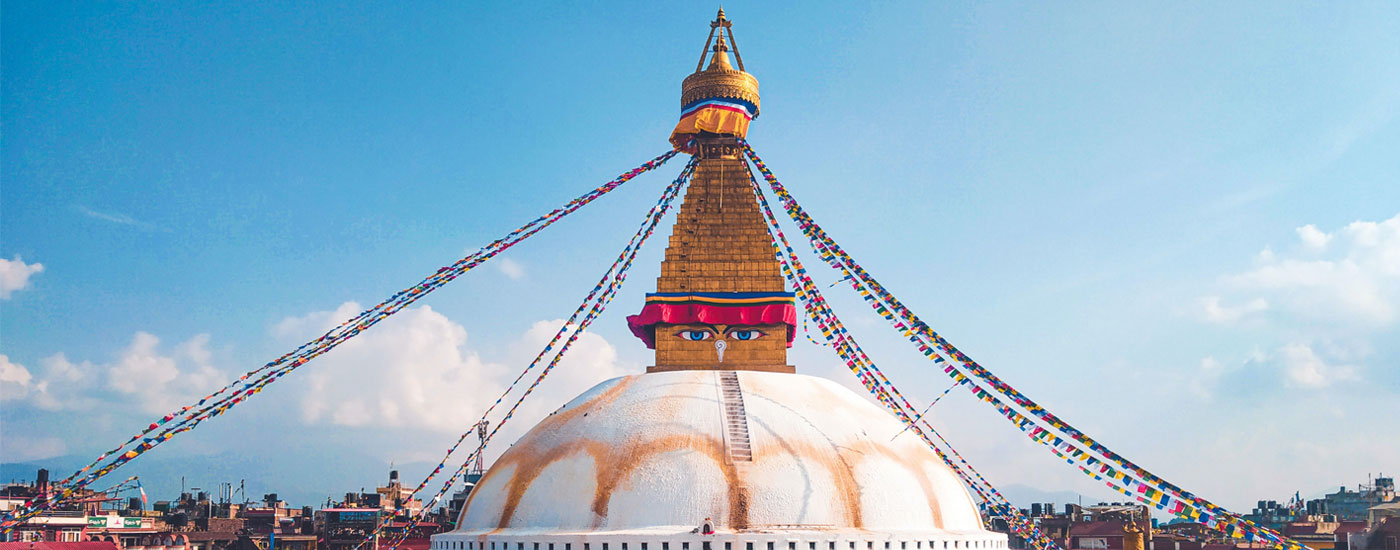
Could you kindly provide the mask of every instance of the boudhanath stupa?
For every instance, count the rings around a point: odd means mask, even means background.
[[[921,550],[1006,548],[1007,536],[984,529],[977,507],[958,477],[916,436],[900,434],[906,425],[883,409],[836,382],[799,373],[787,360],[797,317],[793,293],[788,293],[737,142],[759,111],[758,81],[746,71],[722,9],[712,27],[695,72],[682,81],[682,118],[670,140],[700,160],[673,227],[657,284],[638,314],[627,318],[631,329],[656,355],[647,372],[603,381],[548,416],[505,452],[475,485],[453,531],[432,537],[433,550]]]

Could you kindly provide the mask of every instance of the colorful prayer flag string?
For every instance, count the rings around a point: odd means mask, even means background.
[[[160,418],[118,446],[102,454],[94,461],[58,483],[64,489],[52,499],[32,503],[12,511],[0,521],[0,532],[10,533],[20,524],[42,511],[68,499],[79,490],[176,435],[190,430],[205,420],[221,415],[230,408],[262,391],[267,385],[415,302],[424,296],[637,176],[660,166],[678,154],[673,149],[541,216],[451,265],[441,268],[417,284],[396,293],[389,298],[275,360],[249,372],[196,402]],[[98,468],[108,457],[115,458]]]
[[[450,489],[501,428],[512,418],[518,408],[562,359],[573,344],[601,314],[625,282],[626,275],[641,248],[649,238],[693,174],[699,159],[693,157],[680,174],[666,189],[657,203],[648,213],[641,226],[614,262],[580,305],[551,340],[513,383],[512,387],[542,360],[571,326],[573,331],[552,359],[476,448],[446,481],[434,497],[426,503],[419,515],[411,517],[406,528],[394,537],[387,546],[387,550],[395,550]],[[462,435],[430,474],[404,501],[409,500],[443,469],[452,453],[472,431],[468,431]],[[396,509],[356,546],[356,550],[377,537],[393,520],[399,510]],[[482,417],[483,421],[510,391],[509,387]],[[587,313],[579,317],[586,307]]]
[[[1058,550],[1058,544],[1043,534],[1035,524],[1025,517],[979,473],[958,454],[947,441],[925,421],[921,422],[922,412],[918,418],[909,415],[916,409],[880,371],[847,332],[806,271],[782,231],[759,185],[750,172],[751,187],[767,221],[767,228],[783,273],[804,305],[808,316],[815,321],[832,348],[871,393],[906,425],[905,430],[912,430],[991,508],[1002,512],[1014,531],[1038,550]],[[953,461],[939,446],[924,433],[925,429],[934,434],[961,461],[961,466]],[[950,391],[949,387],[935,402]]]
[[[981,400],[1000,406],[999,395],[1021,407],[1038,420],[1065,435],[1059,441],[1072,448],[1070,460],[1109,460],[1139,477],[1137,482],[1149,485],[1162,494],[1161,507],[1183,517],[1189,517],[1190,510],[1205,508],[1216,522],[1211,526],[1231,533],[1240,531],[1280,549],[1301,550],[1302,546],[1296,542],[1196,496],[1143,469],[1057,417],[977,364],[920,320],[843,251],[798,204],[746,142],[740,138],[739,143],[784,205],[785,209],[806,235],[814,251],[827,263],[850,278],[851,285],[872,308],[919,348],[924,355],[937,363],[946,363],[943,371],[956,381],[968,381],[971,391]],[[1035,424],[1029,418],[1018,415],[1007,418],[1020,427],[1025,423]],[[972,377],[979,380],[993,392],[971,382]]]

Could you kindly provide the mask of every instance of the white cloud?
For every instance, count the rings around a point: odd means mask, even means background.
[[[1312,223],[1295,229],[1298,235],[1305,247],[1316,250],[1323,250],[1331,239],[1331,236],[1319,230]]]
[[[0,353],[0,401],[24,398],[29,392],[32,375],[23,365],[12,363],[6,355]]]
[[[1221,363],[1213,357],[1208,356],[1201,360],[1199,366],[1196,376],[1191,377],[1191,389],[1198,397],[1205,398],[1213,397],[1214,393],[1214,388],[1223,370]]]
[[[12,292],[28,288],[30,276],[44,271],[44,266],[39,263],[27,264],[23,262],[20,256],[16,255],[13,260],[6,260],[0,257],[0,299],[9,299]]]
[[[1282,347],[1276,354],[1276,360],[1280,368],[1284,371],[1286,384],[1290,386],[1309,389],[1318,389],[1327,387],[1337,382],[1357,380],[1356,367],[1348,365],[1330,364],[1318,356],[1311,346],[1299,343],[1291,343]]]
[[[616,348],[602,336],[592,333],[583,333],[571,347],[566,356],[521,408],[520,426],[527,429],[555,409],[598,383],[615,377],[640,373],[638,366],[619,364]],[[564,323],[563,319],[536,321],[525,334],[511,346],[511,374],[512,378],[532,360]],[[541,367],[546,366],[552,355],[547,355],[541,362]],[[520,384],[525,385],[537,375],[536,371]],[[560,349],[560,344],[555,344],[554,350]]]
[[[287,395],[306,424],[377,428],[404,428],[456,433],[468,430],[562,324],[562,320],[536,322],[518,338],[491,348],[503,350],[498,361],[485,361],[469,343],[465,328],[429,307],[409,308],[303,367]],[[233,375],[215,366],[209,335],[201,334],[171,347],[151,333],[139,332],[108,362],[76,361],[61,351],[39,361],[38,368],[30,369],[0,354],[0,382],[6,406],[25,405],[54,414],[65,413],[164,414],[190,403],[230,380]],[[602,380],[637,371],[618,364],[617,350],[600,335],[584,334],[575,342],[569,354],[522,406],[493,447],[492,455],[504,450],[512,440],[559,406]],[[295,345],[361,312],[359,304],[345,303],[337,309],[284,319],[273,327],[274,336]],[[548,356],[492,414],[495,422],[544,368]]]
[[[490,382],[500,367],[483,363],[476,354],[464,348],[467,338],[466,330],[427,306],[405,310],[349,341],[305,367],[307,379],[301,398],[302,418],[309,423],[323,422],[352,426],[393,426],[458,427],[495,389]],[[277,335],[298,340],[306,335],[324,332],[361,311],[361,305],[349,302],[330,312],[315,312],[302,317],[285,319],[277,325]]]
[[[211,337],[206,334],[200,334],[176,346],[170,355],[160,353],[158,338],[148,333],[138,332],[115,364],[106,367],[107,386],[111,389],[135,397],[147,413],[166,413],[198,398],[200,393],[220,387],[227,382],[227,376],[210,363],[213,354],[206,348]]]
[[[1360,380],[1360,367],[1346,362],[1347,356],[1355,353],[1336,345],[1313,345],[1301,342],[1290,342],[1268,351],[1256,349],[1246,354],[1242,362],[1226,365],[1211,355],[1202,359],[1195,374],[1191,379],[1191,389],[1199,398],[1208,399],[1224,394],[1236,399],[1274,396],[1281,392],[1292,392],[1291,396],[1317,392],[1333,386]]]
[[[524,266],[517,262],[508,258],[497,258],[496,263],[499,270],[509,278],[513,280],[519,280],[525,276],[525,271]]]
[[[124,405],[144,413],[160,414],[169,412],[197,398],[227,381],[227,374],[210,364],[212,355],[207,348],[209,335],[198,335],[178,345],[168,355],[161,351],[158,337],[139,331],[114,362],[100,364],[89,361],[73,362],[62,352],[43,359],[37,375],[13,372],[16,379],[30,375],[22,388],[22,397],[37,408],[50,411],[65,410],[90,410],[101,406]]]
[[[1306,323],[1324,323],[1330,326],[1356,330],[1377,330],[1393,326],[1400,314],[1400,232],[1400,214],[1381,222],[1358,221],[1332,233],[1323,232],[1310,224],[1296,229],[1303,254],[1294,255],[1265,250],[1258,255],[1256,268],[1226,278],[1226,285],[1246,301],[1245,308],[1262,303],[1275,312],[1275,318]],[[1207,319],[1219,322],[1241,312],[1220,306],[1220,298],[1206,298]]]
[[[1250,314],[1264,311],[1268,309],[1268,302],[1262,298],[1257,298],[1236,306],[1228,306],[1222,305],[1220,296],[1211,296],[1202,299],[1201,307],[1204,319],[1209,322],[1222,324],[1235,322]]]
[[[307,378],[300,400],[302,419],[308,423],[324,423],[352,426],[411,427],[457,433],[467,430],[547,341],[563,321],[542,321],[534,324],[520,340],[508,344],[509,366],[484,360],[468,343],[467,329],[429,307],[409,308],[304,367]],[[574,345],[568,356],[531,397],[512,420],[517,430],[531,425],[565,401],[605,378],[625,372],[616,362],[616,350],[600,336],[585,333]],[[281,321],[274,332],[290,342],[327,330],[361,311],[359,304],[347,303],[330,312],[318,312]],[[518,394],[514,394],[496,410],[495,416],[501,415]],[[516,390],[521,391],[540,372],[537,368]]]
[[[96,380],[101,377],[99,367],[88,361],[74,363],[67,358],[65,354],[61,352],[42,360],[38,376],[32,387],[31,401],[39,408],[52,411],[61,409],[82,410],[93,408],[100,400],[91,391],[96,385]]]

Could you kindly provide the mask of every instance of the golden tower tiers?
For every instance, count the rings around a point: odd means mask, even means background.
[[[671,141],[681,139],[688,150],[701,158],[672,232],[655,293],[648,294],[642,312],[627,319],[633,332],[656,351],[656,363],[648,372],[679,370],[752,370],[794,373],[785,356],[795,332],[796,313],[792,293],[787,292],[762,215],[752,193],[749,173],[735,140],[745,134],[751,113],[757,115],[757,80],[747,73],[733,69],[728,59],[728,42],[733,42],[731,23],[720,10],[705,48],[713,53],[709,67],[686,77],[682,87],[682,116]],[[733,54],[742,68],[737,48]]]

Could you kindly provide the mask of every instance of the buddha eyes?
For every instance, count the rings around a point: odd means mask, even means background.
[[[752,329],[734,329],[727,332],[726,336],[732,340],[741,341],[755,340],[764,336],[764,332]],[[702,341],[711,339],[715,337],[715,333],[710,330],[685,330],[676,333],[676,336],[684,340],[693,341]]]
[[[757,339],[763,336],[765,334],[759,330],[747,329],[735,329],[728,332],[728,337],[735,340],[741,341],[745,341]]]

